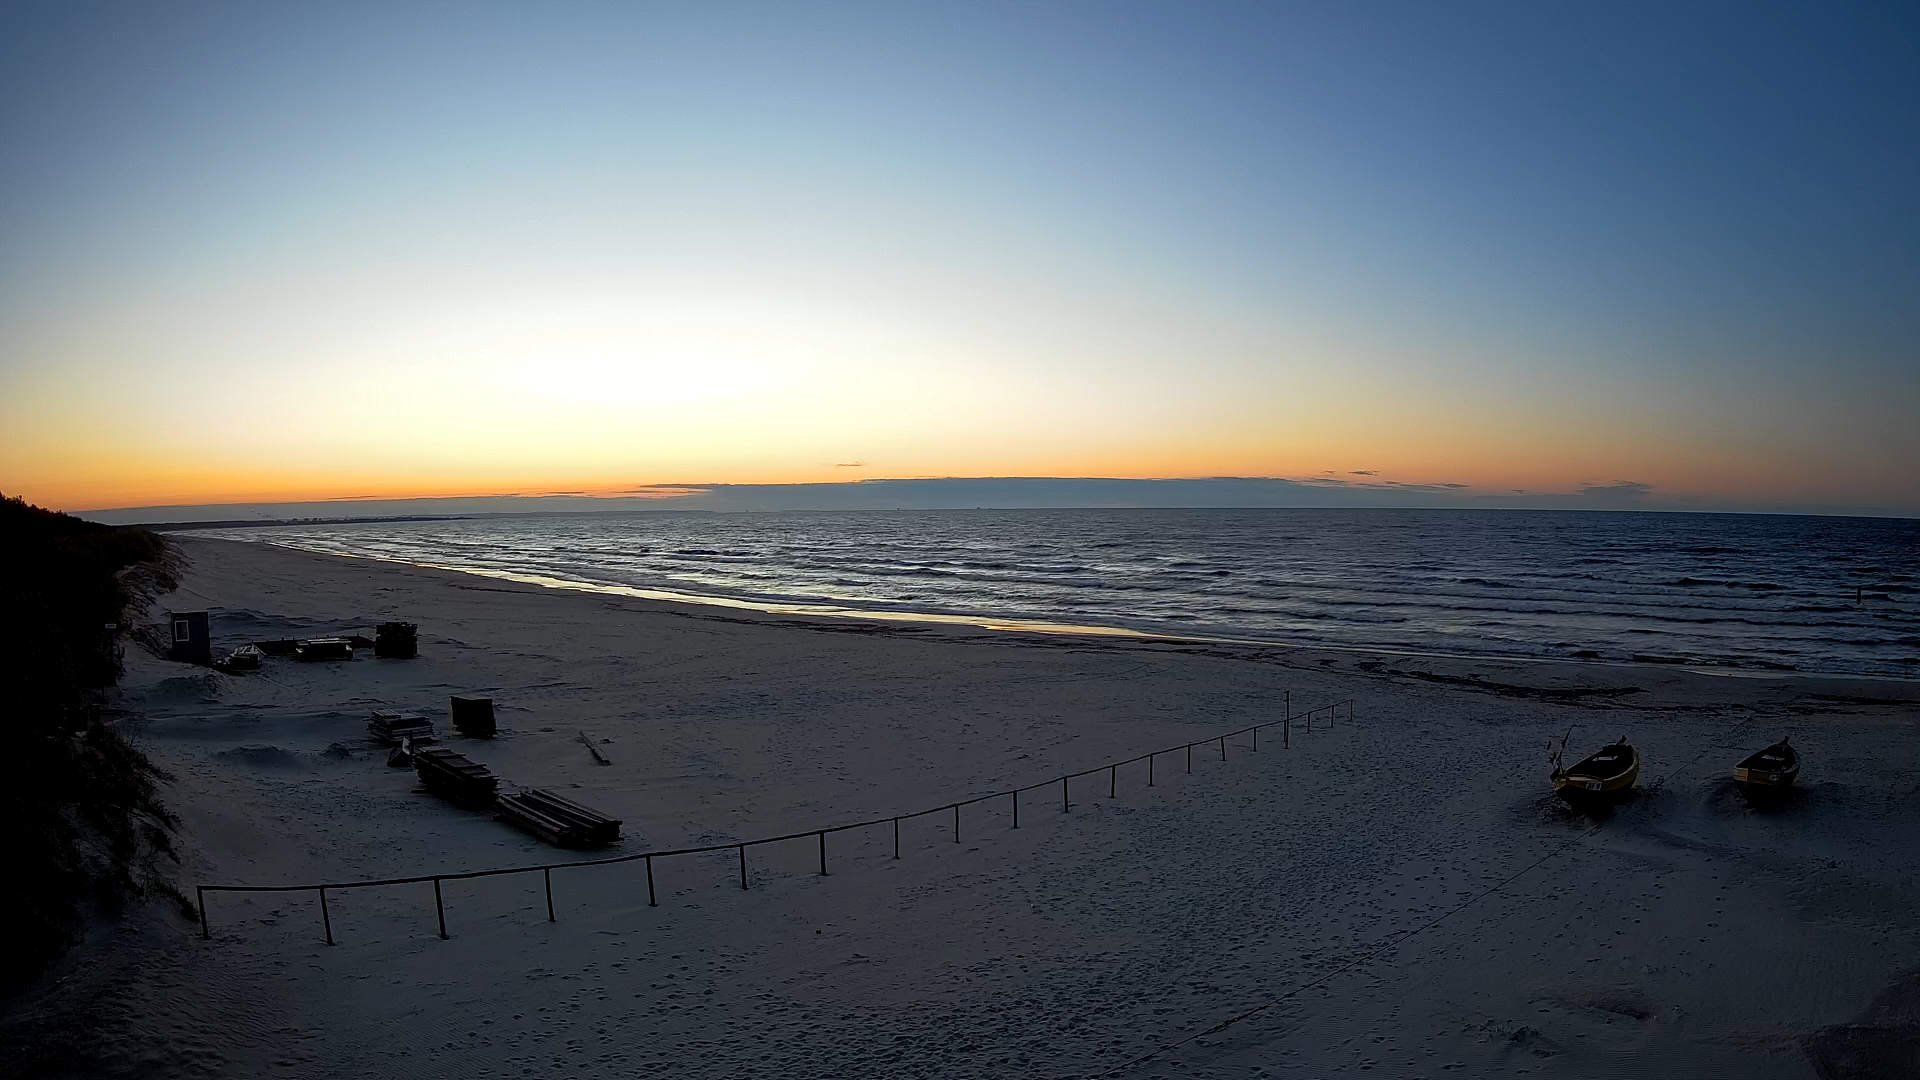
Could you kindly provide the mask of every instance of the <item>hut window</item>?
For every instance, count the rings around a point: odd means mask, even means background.
[[[190,637],[189,622],[186,620],[176,620],[173,625],[174,629],[174,639],[177,641],[187,641]]]

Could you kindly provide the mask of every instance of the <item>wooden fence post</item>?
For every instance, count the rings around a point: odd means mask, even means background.
[[[329,913],[326,896],[326,889],[322,886],[319,890],[320,907],[323,920],[323,926],[325,933],[326,943],[331,946],[335,944],[331,934]]]
[[[441,883],[441,879],[437,877],[432,879],[435,893],[436,909],[439,925],[439,936],[445,941],[448,937],[445,922]]]

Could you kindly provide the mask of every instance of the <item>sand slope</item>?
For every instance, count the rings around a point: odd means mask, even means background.
[[[550,788],[624,818],[629,851],[760,836],[934,805],[1278,716],[1284,689],[1297,709],[1353,697],[1359,723],[1246,745],[1160,760],[1150,790],[1140,766],[1075,787],[1071,813],[1036,792],[1015,831],[1002,808],[969,808],[956,845],[949,816],[907,822],[898,862],[887,829],[832,837],[826,878],[812,840],[753,850],[746,893],[732,855],[686,857],[656,866],[661,906],[649,908],[640,864],[555,872],[556,922],[548,923],[538,876],[446,884],[450,941],[436,937],[431,889],[421,884],[331,895],[332,947],[326,947],[312,895],[212,896],[213,942],[157,908],[105,925],[4,1021],[8,1075],[331,1076],[1090,1076],[1291,991],[1283,1002],[1121,1076],[1873,1076],[1913,1065],[1920,790],[1914,686],[1871,680],[1730,679],[1662,669],[1513,664],[1281,649],[1055,638],[775,617],[591,595],[217,541],[194,541],[195,570],[175,606],[214,609],[216,639],[234,642],[411,619],[421,623],[421,660],[296,666],[230,678],[134,656],[123,698],[139,741],[172,775],[191,881],[268,884],[450,871],[569,858],[512,829],[419,792],[410,772],[387,769],[361,726],[369,708],[444,710],[448,693],[493,693],[503,737],[447,742],[509,779]],[[1594,829],[1544,797],[1545,744],[1572,725],[1576,748],[1630,734],[1663,785]],[[1732,762],[1786,730],[1804,750],[1807,789],[1792,807],[1750,812],[1725,780]],[[614,764],[597,767],[577,738],[584,729]]]

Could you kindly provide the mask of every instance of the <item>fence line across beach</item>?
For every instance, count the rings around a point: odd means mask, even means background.
[[[555,920],[551,874],[555,869],[573,869],[645,861],[649,906],[658,906],[652,865],[655,859],[736,850],[739,856],[740,887],[750,888],[746,858],[747,848],[813,837],[819,840],[819,874],[827,875],[826,838],[829,834],[892,823],[894,860],[900,858],[899,822],[952,811],[955,844],[961,842],[961,808],[998,799],[1009,799],[1013,828],[1019,828],[1019,797],[1022,793],[1059,786],[1062,813],[1072,810],[1070,781],[1108,772],[1110,798],[1117,797],[1118,768],[1146,761],[1148,787],[1153,787],[1156,758],[1185,751],[1185,771],[1191,773],[1194,747],[1218,746],[1221,761],[1226,759],[1229,739],[1249,735],[1251,751],[1257,751],[1259,731],[1279,727],[1283,749],[1290,748],[1291,727],[1301,720],[1310,732],[1314,718],[1324,713],[1329,728],[1343,709],[1350,724],[1354,720],[1353,699],[1346,699],[1292,715],[1289,690],[1282,718],[1070,773],[1041,782],[920,810],[766,837],[576,861],[379,879],[288,885],[196,885],[196,898],[204,939],[212,939],[205,895],[211,892],[254,893],[317,892],[326,944],[335,945],[327,902],[327,891],[426,883],[432,883],[439,937],[448,939],[441,882],[534,873],[542,874],[549,922]]]

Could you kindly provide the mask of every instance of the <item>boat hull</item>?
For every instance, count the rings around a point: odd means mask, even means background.
[[[1733,768],[1733,777],[1738,788],[1750,803],[1767,803],[1781,801],[1793,793],[1800,769],[1799,755],[1784,741],[1753,755]]]
[[[1734,770],[1734,779],[1739,790],[1749,802],[1768,803],[1783,801],[1791,796],[1795,789],[1798,771],[1797,766],[1791,770],[1779,772],[1740,768]]]
[[[1552,776],[1555,795],[1568,805],[1579,808],[1617,805],[1631,798],[1638,778],[1641,764],[1637,752],[1633,752],[1632,761],[1624,770],[1607,775],[1594,775],[1584,771],[1578,766]]]

